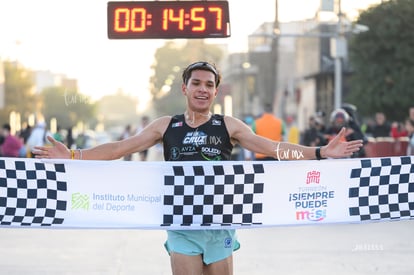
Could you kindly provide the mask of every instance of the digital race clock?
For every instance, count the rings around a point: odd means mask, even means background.
[[[132,39],[149,38],[153,39],[162,38],[221,38],[230,36],[230,25],[228,1],[129,1],[127,2],[108,2],[107,14],[108,22],[108,39]]]

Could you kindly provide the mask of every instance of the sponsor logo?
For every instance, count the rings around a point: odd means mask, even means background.
[[[178,159],[180,155],[180,151],[178,147],[172,147],[170,150],[171,161],[172,160],[176,160]]]
[[[213,119],[212,121],[212,125],[216,126],[220,126],[222,124],[221,120]]]
[[[90,204],[89,196],[86,194],[82,194],[78,192],[77,193],[73,193],[71,197],[72,209],[78,209],[89,210]]]
[[[307,173],[306,184],[309,184],[314,183],[319,184],[320,182],[320,172],[316,171],[312,171]]]
[[[222,144],[221,137],[219,136],[210,136],[209,139],[209,144],[217,145]]]
[[[207,144],[207,137],[208,137],[204,132],[200,131],[196,131],[194,132],[188,132],[184,138],[183,142],[181,142],[185,145],[191,145],[198,146]]]
[[[321,175],[320,171],[313,170],[306,173],[306,177],[305,182],[306,186],[298,188],[297,192],[289,193],[288,201],[292,203],[295,209],[295,219],[299,221],[316,221],[316,222],[324,220],[327,216],[327,208],[330,200],[335,198],[335,190],[330,190],[325,186],[319,185],[321,181]]]
[[[202,147],[201,150],[201,154],[204,159],[210,161],[216,161],[221,160],[221,155],[220,157],[221,152],[222,151],[216,148],[206,147]]]
[[[232,238],[225,238],[224,241],[224,248],[231,248],[232,246]]]

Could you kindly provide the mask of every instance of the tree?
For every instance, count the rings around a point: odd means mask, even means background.
[[[407,116],[409,107],[413,105],[414,92],[414,0],[391,0],[362,12],[356,23],[368,26],[369,31],[356,35],[350,42],[350,60],[354,70],[351,82],[352,89],[347,100],[356,104],[362,115],[368,115],[378,111],[383,111],[389,119],[401,121]]]
[[[71,128],[76,125],[80,121],[91,124],[96,123],[95,114],[95,104],[91,103],[90,98],[75,91],[68,91],[65,87],[48,87],[44,89],[41,94],[43,104],[42,108],[42,112],[47,122],[52,118],[57,118],[57,124],[63,128]]]
[[[214,63],[218,63],[221,59],[223,54],[220,48],[213,45],[205,44],[203,40],[198,39],[196,40],[189,40],[183,45],[178,44],[170,41],[156,51],[155,56],[156,61],[153,65],[154,74],[151,78],[151,93],[154,101],[153,105],[158,115],[168,115],[184,111],[186,105],[184,99],[181,95],[181,86],[182,82],[181,75],[184,68],[189,64],[199,60],[208,61]]]
[[[124,128],[124,125],[130,124],[134,127],[138,124],[137,105],[138,102],[136,98],[123,93],[122,90],[118,90],[116,94],[102,97],[98,103],[98,113],[100,117],[101,122],[105,123],[105,128],[118,127]]]
[[[10,113],[14,111],[19,113],[21,117],[21,122],[26,121],[30,114],[34,113],[36,109],[37,100],[35,95],[31,92],[34,85],[30,71],[27,70],[15,62],[11,62],[7,61],[3,63],[4,67],[5,81],[5,90],[4,88],[5,96],[5,104],[4,108],[0,110],[0,121],[4,123],[8,122]]]

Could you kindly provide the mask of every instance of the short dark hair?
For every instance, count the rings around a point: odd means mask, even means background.
[[[273,106],[269,103],[265,103],[264,106],[264,112],[268,113],[272,113],[273,111]]]
[[[203,70],[211,72],[215,75],[215,80],[216,88],[220,85],[221,76],[218,70],[215,66],[214,64],[209,63],[205,61],[200,61],[193,63],[186,67],[182,73],[182,77],[183,83],[187,84],[190,78],[193,70]]]
[[[11,127],[10,124],[6,123],[7,124],[4,124],[2,128],[8,130],[10,132],[11,131]]]

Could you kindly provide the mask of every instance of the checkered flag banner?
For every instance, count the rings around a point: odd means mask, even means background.
[[[0,225],[21,226],[50,226],[63,223],[67,205],[66,198],[67,184],[65,178],[65,168],[63,164],[47,164],[40,162],[29,162],[22,160],[9,159],[11,160],[0,159]]]
[[[226,166],[218,165],[210,165],[208,164],[201,166],[173,166],[174,175],[166,175],[164,183],[166,188],[164,198],[165,212],[163,216],[163,226],[169,226],[173,224],[179,224],[184,226],[199,225],[204,226],[237,224],[246,225],[261,224],[262,217],[264,184],[263,177],[264,169],[262,164],[242,164]]]
[[[398,158],[390,158],[364,159],[360,161],[360,168],[352,169],[351,173],[352,183],[349,189],[349,196],[351,203],[349,210],[350,215],[358,217],[361,221],[374,220],[385,220],[410,219],[414,217],[414,165],[413,158],[409,157],[402,157]]]
[[[399,157],[381,158],[297,161],[222,161],[166,162],[51,160],[0,158],[0,227],[77,228],[113,228],[180,230],[223,229],[247,229],[260,227],[391,221],[413,219],[414,213],[414,157]]]

